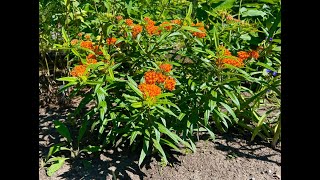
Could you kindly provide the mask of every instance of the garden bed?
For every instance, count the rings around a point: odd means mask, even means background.
[[[185,155],[174,153],[171,158],[172,166],[162,167],[159,163],[156,156],[148,157],[146,162],[141,169],[138,166],[139,152],[131,152],[128,148],[121,147],[105,150],[100,156],[94,156],[85,158],[91,165],[86,164],[79,160],[68,161],[51,177],[47,176],[44,168],[39,168],[39,176],[40,180],[51,179],[112,179],[112,175],[120,179],[200,179],[280,179],[281,169],[281,144],[278,144],[276,148],[271,148],[269,143],[259,141],[250,143],[250,137],[228,132],[230,133],[223,135],[216,134],[216,141],[202,140],[196,143],[197,149],[195,153],[188,153]],[[59,142],[59,134],[55,131],[52,121],[57,119],[66,120],[68,113],[74,109],[74,107],[62,106],[52,103],[39,107],[39,162],[48,152],[50,145]],[[77,104],[78,99],[71,102],[74,106]]]

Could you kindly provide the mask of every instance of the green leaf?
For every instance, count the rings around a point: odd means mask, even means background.
[[[132,145],[132,143],[133,143],[135,139],[138,134],[142,134],[138,131],[135,131],[131,134],[130,139],[130,145]]]
[[[267,64],[260,62],[259,62],[255,63],[255,64],[266,68],[271,70],[275,72],[277,72],[275,69]]]
[[[184,113],[180,113],[180,115],[178,117],[179,120],[181,121],[184,117],[186,114]]]
[[[154,126],[153,128],[155,133],[156,139],[159,144],[160,141],[160,133]]]
[[[114,79],[114,74],[112,68],[108,68],[109,74],[111,78],[112,81],[114,81],[115,77]]]
[[[204,125],[207,126],[208,125],[208,121],[210,116],[210,110],[206,110],[204,114]]]
[[[197,28],[189,26],[182,26],[181,29],[184,30],[195,32],[198,32],[202,33],[202,31]]]
[[[249,41],[251,40],[251,36],[247,33],[246,34],[242,34],[240,37],[241,39]]]
[[[60,81],[64,81],[73,82],[77,81],[77,78],[75,77],[63,77],[56,80]]]
[[[160,141],[161,144],[165,144],[169,146],[170,147],[171,147],[175,150],[179,152],[181,152],[181,150],[175,145],[171,142],[165,139],[161,138]]]
[[[65,158],[61,157],[57,159],[56,163],[52,164],[51,166],[47,168],[47,175],[50,177],[58,170],[61,168],[65,161],[66,160],[70,158]]]
[[[156,105],[156,107],[162,110],[167,113],[176,117],[178,117],[178,116],[174,114],[171,110],[160,105]]]
[[[240,102],[239,101],[233,92],[227,91],[229,90],[224,89],[224,90],[226,93],[231,99],[237,107],[239,110],[240,108]]]
[[[83,121],[80,129],[79,132],[77,139],[78,143],[79,144],[87,128],[88,122],[87,118],[83,118],[85,119]]]
[[[267,14],[265,12],[258,10],[254,9],[250,9],[242,13],[242,17],[243,17],[252,16],[250,17],[255,16],[259,16],[263,17]]]
[[[251,138],[251,141],[253,141],[256,135],[257,135],[261,128],[263,123],[267,116],[267,113],[265,113],[262,117],[258,117],[258,116],[254,110],[253,113],[255,117],[255,118],[259,120],[257,125],[254,130]]]
[[[81,56],[77,50],[73,48],[70,50],[77,56],[81,58]]]
[[[48,162],[49,157],[55,153],[60,151],[63,150],[71,150],[69,148],[63,147],[62,148],[61,144],[56,144],[54,145],[49,148],[49,152],[46,159]]]
[[[234,112],[229,105],[226,104],[222,102],[218,102],[222,105],[223,105],[232,116],[236,123],[238,122],[238,118],[236,116]]]
[[[56,120],[53,122],[56,129],[63,137],[67,138],[67,140],[70,144],[71,142],[71,138],[70,133],[68,129],[63,123],[58,120]]]
[[[133,81],[129,76],[128,78],[129,82],[128,80],[127,83],[131,89],[135,92],[136,92],[136,94],[142,98],[143,96],[142,92],[137,88],[137,84],[135,82],[135,84],[131,81]]]
[[[132,107],[137,108],[141,108],[143,106],[142,102],[135,102],[131,104]]]
[[[165,97],[172,96],[176,95],[172,93],[163,93],[157,96],[158,99]]]
[[[153,144],[153,145],[160,153],[164,161],[165,165],[167,165],[168,161],[166,157],[166,155],[161,146],[159,142],[156,140],[152,138]]]
[[[145,137],[144,136],[143,147],[141,151],[138,163],[139,167],[140,166],[144,159],[148,151],[150,139]]]
[[[215,140],[215,135],[208,127],[204,127],[207,131],[212,139],[213,140]]]
[[[92,154],[90,153],[101,151],[101,150],[100,146],[94,146],[90,145],[86,147],[79,152],[87,152],[88,154]]]
[[[62,35],[65,41],[65,42],[69,42],[69,39],[65,30],[63,26],[62,28]]]

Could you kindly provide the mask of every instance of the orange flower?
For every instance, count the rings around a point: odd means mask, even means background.
[[[238,57],[242,60],[240,61],[243,61],[249,58],[250,56],[250,54],[244,51],[241,51],[237,52]]]
[[[157,74],[156,72],[151,70],[151,71],[146,72],[144,75],[145,80],[147,84],[155,84],[157,82],[158,78]]]
[[[167,76],[164,75],[160,72],[158,72],[157,75],[157,82],[160,83],[164,83],[167,77]]]
[[[120,15],[115,17],[117,18],[116,19],[119,21],[123,19],[124,18]]]
[[[82,41],[80,44],[81,47],[91,49],[92,51],[93,47],[93,43],[90,41]]]
[[[71,45],[75,45],[79,42],[78,41],[77,39],[73,39],[71,42]]]
[[[138,34],[142,32],[143,27],[140,25],[133,25],[132,30],[132,36],[135,38]]]
[[[133,24],[133,20],[129,19],[126,19],[125,21],[128,26],[134,25]]]
[[[143,84],[139,84],[138,87],[139,89],[143,94],[145,98],[148,97],[154,97],[159,95],[160,93],[161,95],[161,88],[154,84],[150,84],[142,83]]]
[[[81,32],[77,34],[79,35],[77,36],[82,37],[83,33]]]
[[[86,34],[84,37],[87,39],[90,39],[90,34]]]
[[[172,28],[172,26],[168,24],[171,24],[168,22],[164,22],[159,26],[162,27],[167,30],[170,31]]]
[[[241,59],[239,58],[235,58],[237,57],[233,58],[228,58],[222,59],[222,63],[227,64],[234,65],[232,66],[238,67],[242,67],[244,65]]]
[[[114,37],[110,37],[112,38],[107,38],[107,40],[106,40],[108,45],[115,44],[115,42],[118,40]]]
[[[175,89],[176,82],[174,78],[170,77],[169,77],[165,80],[164,84],[164,88],[170,91],[171,91]]]
[[[89,54],[86,58],[87,60],[90,59],[96,59],[96,56],[93,54]]]
[[[175,24],[181,25],[181,20],[177,19],[173,20],[170,21]]]
[[[97,60],[95,59],[87,59],[87,63],[90,64],[96,64],[97,62]]]
[[[79,77],[84,75],[86,69],[86,65],[77,65],[77,67],[76,65],[70,73],[73,77]]]
[[[143,19],[147,22],[147,26],[148,25],[154,26],[155,24],[155,22],[148,17],[146,17]]]
[[[259,55],[258,51],[252,50],[250,52],[250,56],[256,59],[260,58],[259,57]]]
[[[158,35],[162,32],[161,31],[158,26],[150,25],[146,25],[146,29],[148,34],[151,35]]]
[[[165,72],[170,72],[172,68],[173,67],[169,64],[162,64],[161,66],[160,64],[160,69],[164,71]]]
[[[206,35],[205,31],[206,32],[204,27],[199,27],[198,29],[203,32],[195,32],[191,35],[198,37],[199,38],[204,38]]]

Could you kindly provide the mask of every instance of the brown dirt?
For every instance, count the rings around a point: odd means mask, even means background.
[[[190,153],[185,155],[173,153],[171,158],[172,166],[163,167],[155,160],[159,157],[147,157],[145,165],[141,169],[137,166],[140,152],[131,152],[128,148],[122,147],[107,149],[100,156],[94,156],[83,158],[91,163],[91,165],[85,165],[82,160],[77,159],[72,161],[68,161],[51,177],[47,176],[44,168],[41,167],[41,160],[48,152],[49,147],[53,144],[59,142],[59,134],[54,130],[52,121],[56,119],[61,120],[65,120],[69,112],[75,108],[71,107],[63,107],[53,104],[48,103],[47,105],[42,104],[39,109],[39,180],[46,180],[71,179],[73,180],[84,179],[132,179],[136,180],[140,179],[195,180],[218,179],[264,180],[281,179],[281,143],[274,149],[270,147],[270,143],[258,142],[260,141],[249,143],[250,138],[237,134],[216,135],[216,139],[214,142],[205,140],[201,140],[196,143],[197,149],[196,153]],[[76,102],[70,104],[77,104]]]

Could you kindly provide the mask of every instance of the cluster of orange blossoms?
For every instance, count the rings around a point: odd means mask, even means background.
[[[135,38],[138,34],[142,32],[143,28],[142,26],[138,24],[134,24],[132,27],[132,36]]]
[[[149,97],[154,98],[154,97],[159,95],[160,93],[161,95],[161,88],[158,86],[154,84],[151,84],[143,83],[138,86],[138,87],[140,91],[144,94],[144,97]]]
[[[160,28],[158,27],[160,26],[155,26],[155,22],[148,17],[145,17],[144,20],[146,21],[146,25],[145,26],[146,30],[149,35],[159,35],[161,32]]]
[[[163,64],[159,66],[161,70],[163,70],[165,72],[170,72],[172,68],[172,65],[168,64]]]
[[[162,23],[161,22],[160,27],[162,27],[167,30],[169,31],[173,28],[171,27],[173,26],[169,25],[170,23],[166,21]]]
[[[175,79],[169,76],[164,75],[162,72],[157,72],[152,70],[147,72],[144,75],[145,83],[143,83],[138,86],[139,90],[143,93],[145,98],[148,97],[152,97],[152,98],[160,94],[161,94],[161,89],[160,87],[156,85],[156,83],[160,84],[164,84],[164,88],[170,91],[173,91],[175,88],[176,83]],[[170,72],[172,68],[173,67],[169,64],[162,64],[160,67],[160,69],[164,72]]]
[[[115,44],[115,42],[118,40],[114,37],[110,37],[112,38],[107,38],[106,41],[108,45]]]
[[[199,30],[203,32],[193,32],[193,34],[192,35],[197,37],[200,38],[204,38],[206,35],[206,31],[204,27],[204,24],[202,23],[195,23],[197,24],[192,23],[192,26],[194,26],[198,27]]]
[[[173,28],[171,24],[170,26],[170,22],[166,21],[162,23],[158,26],[155,25],[156,23],[148,17],[145,17],[144,19],[146,23],[145,26],[146,32],[150,35],[160,35],[162,30],[164,29],[169,31]],[[142,26],[138,24],[134,24],[133,20],[131,19],[125,19],[125,23],[132,28],[132,36],[135,38],[138,34],[142,32],[143,28]],[[173,20],[171,20],[171,23],[181,25],[181,20],[177,19]],[[121,18],[117,16],[116,19],[118,20]]]
[[[70,42],[71,44],[72,45],[76,45],[78,43],[78,39],[74,39]]]
[[[218,60],[218,65],[225,64],[229,64],[238,67],[242,67],[244,65],[244,61],[249,58],[252,57],[256,59],[259,57],[259,53],[257,51],[251,50],[249,52],[241,51],[237,52],[237,57],[233,56],[232,55],[230,51],[222,46],[221,48],[223,51],[223,55],[228,57],[221,59],[223,60]]]
[[[87,66],[85,65],[78,65],[73,68],[73,70],[69,73],[74,77],[79,77],[84,75],[85,71]]]

